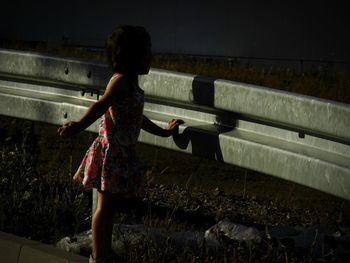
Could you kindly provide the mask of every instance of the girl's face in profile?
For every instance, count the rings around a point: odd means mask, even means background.
[[[144,54],[140,60],[140,73],[138,74],[148,74],[149,71],[151,66],[152,59],[151,42],[148,42],[146,45],[146,50]]]

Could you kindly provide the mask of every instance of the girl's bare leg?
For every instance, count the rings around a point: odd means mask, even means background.
[[[92,255],[95,259],[108,256],[111,254],[112,250],[111,246],[112,238],[113,222],[113,218],[116,202],[118,198],[118,194],[113,194],[106,192],[102,192],[98,191],[98,199],[97,208],[93,216],[92,221]]]

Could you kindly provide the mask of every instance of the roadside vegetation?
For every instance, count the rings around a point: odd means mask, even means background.
[[[334,231],[350,234],[350,203],[323,193],[266,175],[194,156],[181,154],[168,150],[140,144],[138,148],[140,158],[146,171],[146,196],[143,201],[147,204],[166,209],[167,213],[159,213],[156,209],[148,210],[142,214],[136,213],[132,207],[128,212],[123,211],[115,216],[116,223],[127,224],[142,224],[149,227],[164,229],[169,234],[178,231],[204,231],[224,218],[250,226],[284,226],[303,229],[316,225],[327,225]],[[73,236],[89,229],[91,220],[92,195],[91,191],[83,191],[79,185],[72,184],[71,177],[87,147],[94,138],[94,134],[85,132],[78,138],[63,140],[56,135],[57,126],[0,116],[0,230],[47,243],[54,244],[65,236]],[[221,248],[213,251],[201,243],[180,251],[177,246],[169,241],[159,243],[147,237],[137,244],[123,247],[123,255],[131,262],[313,262],[312,252],[313,247],[303,250],[293,250],[294,245],[271,238],[268,232],[264,232],[261,243],[249,243],[230,240],[222,240]],[[334,254],[324,253],[323,260],[333,260]]]

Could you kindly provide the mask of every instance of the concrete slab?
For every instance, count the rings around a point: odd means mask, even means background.
[[[18,263],[70,263],[74,262],[87,263],[88,259],[84,257],[71,253],[61,250],[49,245],[43,244],[35,245],[24,246],[21,251],[19,258]]]
[[[34,241],[19,237],[18,237],[14,235],[2,232],[0,232],[0,263],[17,263],[22,247],[26,245],[36,245],[41,243]]]
[[[53,246],[30,240],[10,234],[2,232],[0,232],[0,263],[67,263],[88,263],[88,258],[75,254],[64,251]]]

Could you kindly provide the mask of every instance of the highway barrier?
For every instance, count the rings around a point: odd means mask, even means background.
[[[254,85],[175,72],[151,69],[150,73],[139,77],[140,87],[145,90],[146,98],[144,114],[160,126],[166,126],[168,120],[174,118],[184,119],[185,123],[179,127],[180,135],[168,138],[161,138],[142,131],[139,138],[140,142],[184,152],[251,169],[310,187],[350,201],[350,105]],[[104,63],[75,59],[70,59],[34,53],[5,50],[0,50],[0,114],[13,117],[26,119],[59,125],[66,121],[79,119],[87,108],[101,96],[111,74]],[[87,130],[97,132],[97,123],[93,123]]]

